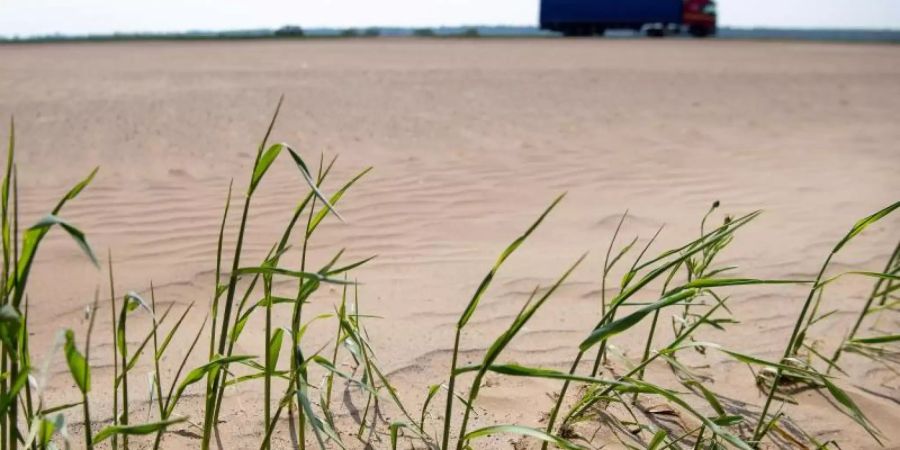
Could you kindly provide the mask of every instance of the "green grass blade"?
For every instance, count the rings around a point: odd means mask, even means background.
[[[0,399],[0,411],[6,412],[8,407],[17,399],[19,393],[28,381],[29,370],[21,370],[15,380],[10,384],[7,392]]]
[[[648,444],[647,450],[658,450],[668,436],[665,430],[660,430],[655,433],[653,437]]]
[[[398,436],[400,429],[407,427],[407,423],[396,421],[398,422],[392,422],[389,427],[391,447],[392,450],[397,450]]]
[[[655,268],[642,277],[636,282],[621,291],[610,303],[610,313],[614,313],[617,307],[658,277],[668,272],[674,267],[679,266],[694,255],[719,244],[730,237],[738,229],[756,218],[761,213],[758,211],[744,216],[729,223],[678,249],[668,251],[663,255],[632,269],[626,276],[626,280],[638,272],[641,268],[646,267],[652,262],[661,261],[673,253],[681,252],[678,257]],[[609,317],[605,315],[597,326],[601,326]]]
[[[698,419],[712,432],[733,446],[742,450],[754,450],[749,444],[740,438],[722,428],[713,421],[692,407],[679,396],[673,392],[640,380],[628,380],[643,391],[650,392],[659,395],[686,410]]]
[[[177,423],[185,422],[188,418],[177,418],[157,422],[131,425],[127,425],[109,426],[103,429],[94,436],[94,443],[98,443],[114,435],[145,435],[155,433]]]
[[[527,323],[536,312],[555,292],[565,281],[578,266],[582,263],[587,254],[580,256],[568,269],[542,296],[540,299],[523,309],[521,313],[516,317],[511,326],[494,341],[485,354],[483,365],[490,366],[518,333]]]
[[[175,405],[177,404],[186,388],[195,383],[201,380],[208,374],[230,363],[238,362],[253,359],[253,356],[241,355],[226,357],[218,357],[201,366],[190,371],[181,382],[176,390],[174,396],[170,397],[166,417],[170,416]]]
[[[885,280],[892,282],[900,281],[900,277],[896,274],[888,273],[864,271],[850,271],[841,273],[820,281],[815,285],[815,289],[819,290],[827,285],[832,283],[844,277],[853,275],[874,278],[878,280]]]
[[[890,214],[895,210],[900,207],[900,201],[898,201],[873,214],[858,221],[847,234],[835,247],[832,253],[836,253],[842,249],[847,243],[862,232],[869,226]]]
[[[86,178],[82,180],[72,187],[53,209],[51,215],[57,215],[68,201],[75,199],[92,181],[98,172],[100,167],[95,167]]]
[[[570,450],[584,450],[584,447],[579,446],[561,437],[533,428],[515,425],[495,425],[473,430],[464,436],[463,441],[470,442],[480,438],[503,433],[511,433],[534,438],[551,443],[561,449]]]
[[[131,371],[136,365],[144,350],[153,338],[154,334],[158,329],[160,325],[164,322],[172,308],[174,304],[170,304],[158,322],[154,317],[153,324],[151,329],[131,356],[125,367],[125,372]],[[124,330],[123,335],[124,337]]]
[[[372,167],[368,167],[361,172],[349,181],[331,196],[330,201],[330,205],[336,205],[347,191],[351,187],[360,179],[373,169]],[[317,212],[311,221],[307,229],[307,234],[312,234],[321,222],[327,215],[331,209],[323,208]]]
[[[159,359],[162,357],[175,334],[180,328],[187,315],[191,310],[195,304],[191,302],[167,334],[155,354],[155,359]],[[164,315],[164,316],[168,313],[168,309]],[[162,321],[160,319],[160,324]]]
[[[635,267],[633,271],[639,271],[671,256],[685,252],[696,253],[692,250],[699,250],[698,246],[707,247],[707,243],[717,240],[725,236],[733,234],[736,230],[744,226],[749,223],[760,215],[762,211],[757,210],[726,223],[695,240],[676,248],[664,252],[658,256]]]
[[[727,279],[705,278],[701,278],[690,281],[680,288],[691,288],[704,289],[716,287],[742,286],[749,285],[761,285],[784,284],[812,284],[813,280],[777,280],[755,279],[739,278]]]
[[[880,433],[864,414],[848,394],[837,386],[826,377],[821,377],[822,382],[834,400],[844,407],[846,413],[869,433],[872,438],[876,440],[879,445],[883,445],[879,437]]]
[[[25,234],[21,251],[16,268],[16,277],[10,277],[7,281],[6,291],[11,291],[11,287],[15,284],[22,286],[26,285],[32,263],[40,243],[43,238],[49,230],[49,227],[42,227],[38,230],[28,230]],[[92,180],[98,169],[94,169],[89,176],[77,184],[62,198],[49,216],[56,217],[66,202],[75,198]],[[79,230],[73,228],[65,230],[70,233],[87,253],[96,266],[96,258]],[[24,293],[24,289],[16,289],[12,303],[18,307]]]
[[[22,251],[24,257],[27,253],[30,259],[35,252],[37,245],[41,239],[52,226],[57,225],[64,229],[75,241],[96,267],[100,267],[98,261],[83,232],[56,215],[47,215],[26,231],[25,240]]]
[[[318,272],[322,274],[326,277],[333,277],[352,270],[361,266],[375,259],[378,256],[376,255],[360,260],[350,264],[333,269],[329,267]]]
[[[726,416],[727,414],[724,408],[716,395],[701,383],[694,380],[689,380],[682,383],[687,387],[699,389],[703,396],[717,414],[721,417]]]
[[[266,377],[266,372],[264,371],[255,373],[241,376],[234,378],[228,380],[224,383],[226,387],[230,387],[249,381],[260,379]],[[273,377],[278,378],[285,380],[290,380],[289,371],[274,371],[269,374]]]
[[[274,267],[258,266],[260,267],[244,267],[237,270],[237,275],[255,274],[270,275],[279,275],[299,279],[310,280],[341,285],[352,285],[356,283],[348,281],[328,278],[318,273],[311,272],[297,271]]]
[[[540,299],[532,303],[534,296],[537,292],[536,288],[530,297],[514,320],[511,326],[498,337],[485,353],[482,365],[482,369],[475,378],[470,389],[467,405],[461,425],[459,435],[465,435],[471,411],[470,405],[474,403],[479,391],[482,379],[487,367],[490,367],[508,345],[542,305],[548,300],[585,258],[586,254],[580,257],[544,294]],[[462,442],[458,442],[457,450],[462,450]]]
[[[279,357],[283,339],[284,329],[278,327],[272,335],[267,347],[269,366],[265,369],[270,373],[274,373]]]
[[[249,189],[251,194],[255,191],[261,180],[267,171],[285,146],[282,144],[274,144],[262,153],[257,164],[256,165],[253,172]]]
[[[278,244],[277,248],[282,248],[286,247],[296,224],[306,208],[316,197],[314,192],[310,191],[298,204],[295,208],[293,215],[286,226],[281,238]],[[318,178],[317,185],[321,185],[327,177],[334,165],[337,159],[335,155]]]
[[[594,345],[612,336],[623,332],[637,324],[652,312],[692,298],[699,292],[695,289],[691,288],[670,295],[661,299],[655,303],[635,311],[628,315],[621,318],[604,324],[596,328],[579,346],[580,350],[584,352]]]
[[[804,377],[811,381],[815,380],[821,376],[813,370],[807,368],[770,361],[764,359],[727,349],[718,344],[706,342],[692,342],[681,347],[672,350],[673,352],[684,348],[695,347],[711,348],[721,352],[742,363],[753,366],[769,367],[775,369],[789,372],[795,376]]]
[[[326,449],[325,440],[323,436],[325,432],[323,422],[321,422],[315,414],[305,389],[301,389],[296,391],[296,394],[298,401],[305,414],[306,418],[310,423],[317,441],[321,449]],[[305,387],[305,382],[298,378],[298,382]],[[339,444],[342,448],[344,446]],[[335,441],[339,443],[341,441]]]
[[[90,391],[90,370],[85,357],[78,351],[75,342],[74,332],[70,329],[65,330],[65,338],[64,351],[68,367],[73,378],[82,394]]]
[[[484,292],[490,284],[499,268],[514,251],[519,248],[522,244],[539,226],[549,214],[559,203],[564,198],[565,194],[562,194],[555,199],[543,212],[533,224],[521,235],[517,238],[502,252],[493,266],[481,283],[461,316],[457,324],[458,329],[464,328],[474,313]]]
[[[896,342],[900,342],[900,334],[896,334],[894,335],[886,335],[864,338],[855,338],[848,341],[848,343],[855,344],[883,344]]]
[[[44,415],[48,415],[67,410],[81,405],[84,403],[81,401],[76,401],[78,402],[73,402],[54,406],[50,407],[42,408],[40,412]]]
[[[227,287],[221,284],[222,257],[225,228],[230,207],[232,195],[233,180],[229,182],[228,193],[218,234],[216,260],[215,279],[215,284],[213,292],[213,298],[210,306],[211,310],[212,321],[208,354],[208,358],[212,359],[215,353],[216,343],[218,311],[221,298]],[[208,390],[212,384],[208,383]]]
[[[21,332],[22,324],[22,317],[13,305],[7,303],[0,308],[0,340],[4,345],[5,349],[11,353],[15,357],[17,354],[17,338]]]
[[[617,385],[623,385],[623,383],[612,380],[607,380],[562,372],[556,370],[522,366],[515,364],[495,364],[487,367],[487,371],[509,376],[573,381],[591,384]],[[472,365],[459,368],[454,372],[458,375],[469,372],[477,372],[485,369],[482,365]]]
[[[424,424],[426,415],[430,404],[433,399],[440,389],[441,385],[437,384],[429,386],[425,400],[422,407],[421,416],[419,426],[420,428],[424,428]]]
[[[342,222],[344,222],[343,218],[333,207],[318,188],[315,180],[313,179],[307,166],[303,160],[293,149],[288,146],[285,146],[301,173],[304,179],[310,188],[314,193],[326,207],[329,210]]]
[[[165,414],[164,418],[168,418],[169,412],[173,410],[177,402],[173,402],[173,393],[176,387],[177,381],[187,364],[187,361],[199,341],[209,317],[207,315],[204,319],[201,325],[198,329],[192,342],[182,359],[173,379],[167,394],[163,410]]]
[[[329,372],[338,376],[344,379],[349,383],[356,385],[372,394],[376,394],[379,392],[367,383],[354,379],[351,374],[343,372],[333,365],[330,361],[323,357],[317,355],[310,358],[310,362],[311,360]]]

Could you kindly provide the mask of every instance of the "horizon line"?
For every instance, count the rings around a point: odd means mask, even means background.
[[[0,35],[0,40],[28,40],[54,38],[61,39],[96,38],[113,38],[122,36],[171,37],[197,35],[214,35],[218,34],[274,32],[285,27],[299,27],[305,32],[314,33],[369,30],[410,31],[421,30],[509,29],[526,29],[539,33],[545,33],[539,26],[532,24],[471,24],[426,26],[422,25],[411,26],[401,25],[332,26],[305,26],[301,24],[287,23],[276,27],[237,28],[217,29],[189,29],[174,31],[152,31],[148,30],[76,33],[56,32],[40,34],[24,34]],[[828,26],[806,26],[722,25],[719,30],[756,31],[842,32],[900,33],[900,28],[852,27]]]

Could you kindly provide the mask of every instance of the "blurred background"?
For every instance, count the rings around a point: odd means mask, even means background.
[[[176,0],[112,2],[103,0],[6,0],[0,4],[0,36],[5,38],[61,35],[180,33],[208,34],[214,32],[230,32],[235,35],[265,34],[287,25],[299,26],[311,34],[338,34],[348,29],[382,28],[384,34],[410,34],[414,29],[428,28],[440,33],[458,33],[472,28],[487,34],[536,34],[541,24],[541,0],[497,0],[486,2],[475,0],[387,0],[374,2],[365,0],[310,0],[304,1],[264,0],[249,2],[234,0]],[[725,36],[785,36],[783,29],[801,30],[828,29],[832,34],[805,34],[809,38],[842,37],[896,39],[894,34],[834,34],[836,30],[895,30],[900,24],[900,5],[894,0],[719,0],[715,5],[721,34]],[[613,7],[652,12],[674,2],[665,0],[632,2],[575,0],[543,0],[551,9],[582,8],[583,19],[614,19],[617,12],[603,9]],[[654,15],[644,15],[643,19],[651,21]],[[801,37],[804,33],[793,33],[790,37]],[[641,19],[640,15],[631,14],[631,19]],[[782,29],[781,35],[770,29]]]

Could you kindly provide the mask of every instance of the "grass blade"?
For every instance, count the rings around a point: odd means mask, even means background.
[[[249,188],[251,195],[255,190],[268,169],[278,156],[284,147],[284,144],[275,144],[270,147],[264,152],[261,155],[254,169]]]
[[[584,352],[594,345],[612,336],[623,332],[635,325],[652,312],[692,298],[697,295],[698,290],[691,288],[670,295],[661,299],[655,303],[640,309],[622,318],[609,322],[598,327],[580,344],[580,351]]]
[[[331,196],[330,201],[330,205],[336,205],[347,191],[351,187],[360,179],[373,169],[372,167],[368,167],[349,181]],[[321,222],[327,215],[330,209],[321,209],[312,219],[307,229],[307,234],[312,234]]]
[[[94,443],[98,443],[112,436],[117,435],[129,436],[134,435],[145,435],[155,433],[177,423],[185,422],[187,418],[177,418],[157,422],[131,425],[119,425],[109,426],[103,429],[94,436]]]
[[[70,328],[65,331],[65,338],[64,351],[68,367],[73,378],[81,393],[87,393],[90,389],[90,370],[84,356],[77,349],[75,343],[74,333]]]
[[[512,242],[500,255],[497,260],[479,286],[460,318],[457,324],[457,328],[463,328],[471,318],[478,305],[483,294],[493,279],[500,267],[512,253],[522,245],[527,239],[539,226],[549,214],[559,203],[564,198],[565,194],[559,196],[551,203],[531,226],[521,235]]]
[[[534,438],[551,443],[559,448],[567,450],[584,450],[584,447],[579,446],[561,437],[533,428],[515,425],[494,425],[474,430],[464,436],[463,441],[470,442],[480,438],[502,433],[511,433]]]
[[[900,208],[900,201],[898,201],[877,212],[858,221],[847,234],[834,248],[832,253],[836,253],[842,249],[848,242],[861,233],[869,226],[890,214],[896,209]]]
[[[318,188],[315,180],[313,179],[307,166],[300,156],[291,148],[285,145],[285,146],[301,173],[304,179],[310,188],[325,206],[330,211],[342,222],[344,222],[343,218],[333,207]],[[310,230],[308,226],[306,230]]]
[[[887,335],[864,338],[855,338],[848,341],[848,343],[855,344],[883,344],[887,343],[900,342],[900,334],[895,335]]]

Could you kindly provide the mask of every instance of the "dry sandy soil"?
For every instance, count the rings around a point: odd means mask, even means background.
[[[598,318],[602,256],[620,213],[630,210],[623,237],[647,240],[660,225],[667,225],[652,250],[660,251],[697,236],[700,218],[716,199],[726,213],[739,214],[764,208],[764,215],[740,233],[721,263],[738,265],[742,276],[811,279],[835,242],[860,218],[898,199],[900,159],[900,46],[708,41],[412,40],[289,42],[114,43],[58,45],[7,45],[0,48],[0,117],[15,114],[23,220],[28,224],[46,212],[66,188],[99,164],[97,182],[62,214],[87,232],[105,265],[107,248],[114,256],[117,290],[147,293],[151,279],[161,304],[198,302],[167,365],[172,365],[202,319],[212,291],[216,233],[229,180],[243,193],[255,150],[280,93],[287,99],[272,137],[295,145],[309,161],[340,155],[326,192],[370,164],[376,168],[339,204],[346,224],[330,219],[313,241],[311,265],[318,266],[343,247],[349,259],[377,254],[377,259],[359,271],[361,311],[383,317],[368,324],[380,361],[413,409],[420,407],[427,386],[445,380],[456,318],[498,253],[559,193],[569,192],[562,205],[501,272],[463,339],[463,362],[474,362],[537,284],[547,285],[584,251],[591,251],[586,261],[507,352],[505,361],[560,368],[569,365],[576,346]],[[106,270],[96,271],[69,241],[57,234],[41,250],[30,295],[34,351],[43,356],[57,330],[71,326],[83,335],[82,311],[99,285],[107,293]],[[730,289],[735,323],[727,332],[705,331],[700,338],[773,360],[781,353],[806,292],[802,288]],[[846,356],[843,383],[883,432],[889,445],[900,445],[900,385],[896,374],[855,355]],[[306,189],[295,169],[285,159],[264,182],[251,209],[248,261],[260,261]],[[481,392],[479,424],[502,422],[540,423],[556,384],[497,377]],[[838,439],[846,449],[878,446],[818,393],[806,392],[784,411],[820,440]],[[258,388],[249,385],[231,396],[223,414],[222,439],[227,448],[256,447],[261,429]],[[871,288],[869,280],[846,278],[826,292],[826,306],[839,312],[813,330],[825,349],[833,349]],[[881,269],[898,238],[897,218],[876,224],[835,260],[834,270]],[[736,402],[762,403],[748,367],[711,354],[692,361],[715,380],[709,387]],[[101,311],[93,361],[97,386],[111,375],[109,310]],[[75,399],[60,359],[53,366],[53,402]],[[253,323],[238,353],[259,353],[263,330]],[[309,352],[328,341],[333,332],[331,324],[310,330]],[[618,339],[621,350],[637,358],[642,336],[633,332]],[[340,292],[330,288],[317,297],[312,311],[330,311]],[[132,399],[147,401],[145,368],[134,376]],[[186,434],[168,436],[166,447],[192,448],[198,444]],[[512,436],[497,436],[480,447],[511,448]],[[97,420],[109,419],[109,399],[96,398]],[[886,315],[880,330],[897,332],[898,317]],[[274,441],[279,449],[289,445],[285,425]],[[661,364],[649,376],[672,378]],[[228,238],[233,240],[238,218],[232,217]],[[299,266],[292,252],[283,265]],[[196,402],[181,413],[196,412]]]

